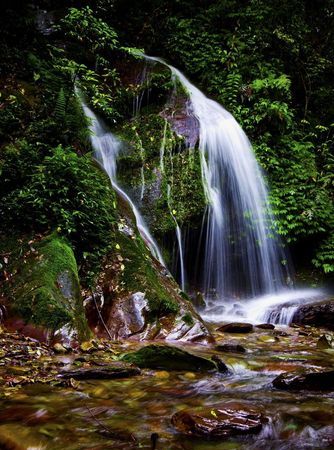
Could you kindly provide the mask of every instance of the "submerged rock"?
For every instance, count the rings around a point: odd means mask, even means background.
[[[295,373],[284,373],[280,375],[273,380],[273,386],[278,389],[291,390],[301,390],[324,391],[334,391],[334,370],[330,370],[328,371],[307,371]]]
[[[264,324],[259,324],[254,327],[257,328],[267,330],[273,330],[275,329],[275,325],[268,323],[262,323]]]
[[[215,355],[211,357],[211,360],[216,363],[217,367],[219,372],[226,374],[230,373],[230,371],[226,365],[219,356]]]
[[[140,350],[126,354],[122,358],[122,360],[136,365],[142,368],[147,368],[163,370],[197,371],[217,370],[217,365],[211,360],[198,356],[174,346],[159,344],[152,344],[141,348]]]
[[[106,379],[123,378],[140,374],[140,369],[136,367],[131,364],[124,363],[124,362],[115,361],[104,366],[94,366],[86,368],[77,368],[60,372],[58,377],[65,379],[69,379],[73,378],[78,380],[97,379]]]
[[[239,344],[219,344],[215,346],[215,350],[222,352],[233,353],[245,353],[246,351],[246,349],[242,346]]]
[[[223,332],[234,333],[248,333],[252,331],[253,331],[253,325],[249,323],[235,322],[234,323],[230,323],[219,327],[217,331]]]
[[[268,420],[259,409],[243,404],[235,402],[224,404],[217,408],[208,408],[200,412],[182,411],[178,412],[172,416],[172,423],[179,432],[186,435],[191,436],[214,438],[227,438],[236,435],[257,433],[261,431],[262,427]]]
[[[330,299],[323,301],[299,306],[295,313],[293,317],[292,322],[299,325],[310,325],[318,327],[323,327],[334,331],[334,299]]]

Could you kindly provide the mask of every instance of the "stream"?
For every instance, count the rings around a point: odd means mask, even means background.
[[[323,331],[309,327],[296,327],[278,326],[273,330],[258,329],[248,334],[221,333],[216,331],[217,323],[213,329],[217,343],[211,347],[207,346],[183,344],[183,348],[202,356],[219,355],[231,371],[231,375],[203,372],[172,372],[143,369],[140,375],[123,379],[105,380],[73,381],[71,387],[61,387],[38,383],[15,387],[0,399],[0,447],[6,449],[66,449],[70,450],[93,449],[171,449],[175,450],[280,449],[334,449],[334,393],[303,391],[297,392],[281,391],[273,388],[271,383],[280,373],[294,371],[303,368],[333,368],[334,349],[318,349],[317,343]],[[171,423],[171,415],[181,410],[199,411],[204,407],[215,408],[232,401],[262,408],[269,421],[259,434],[241,436],[212,442],[201,438],[188,438],[178,433]],[[101,351],[96,351],[83,355],[73,354],[52,356],[63,367],[84,366],[89,361],[106,361],[111,355]],[[129,341],[125,343],[113,343],[115,354],[136,349],[144,344]],[[245,353],[229,353],[217,350],[217,344],[239,344],[246,349]],[[38,363],[43,365],[49,357],[41,356]]]

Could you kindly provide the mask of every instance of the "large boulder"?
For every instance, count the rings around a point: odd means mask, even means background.
[[[118,222],[118,230],[114,235],[114,246],[107,258],[99,279],[99,287],[94,296],[87,296],[85,302],[88,319],[91,327],[98,336],[120,339],[151,340],[169,340],[212,342],[213,338],[187,296],[183,293],[171,275],[151,254],[144,241],[136,231],[132,220],[126,217]]]
[[[318,327],[323,327],[334,331],[334,298],[323,301],[299,306],[295,313],[293,317],[292,322],[300,325],[310,325]]]
[[[235,402],[229,402],[217,408],[207,408],[199,412],[184,411],[180,411],[173,415],[172,419],[172,423],[177,430],[181,433],[188,436],[214,438],[226,438],[237,435],[246,434],[251,434],[260,432],[264,423],[268,422],[268,419],[265,417],[260,409],[249,405]]]
[[[141,348],[140,350],[123,355],[122,360],[136,365],[141,368],[147,368],[163,370],[196,371],[200,371],[217,370],[217,365],[213,361],[196,355],[176,347],[162,344],[152,344]]]
[[[306,371],[295,373],[284,373],[280,375],[273,380],[273,386],[278,389],[287,390],[300,390],[323,391],[334,391],[334,370],[321,370],[317,371],[313,370],[306,370]]]
[[[7,326],[30,335],[35,333],[40,338],[48,339],[53,336],[59,340],[69,342],[76,340],[88,340],[91,334],[86,319],[81,294],[76,261],[72,250],[68,242],[55,233],[49,236],[32,240],[25,245],[25,251],[11,262],[12,277],[5,284],[4,289],[6,293],[8,308]]]

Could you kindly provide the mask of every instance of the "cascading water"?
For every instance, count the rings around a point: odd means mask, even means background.
[[[177,69],[159,58],[142,55],[147,60],[163,64],[169,68],[175,81],[179,82],[188,94],[187,113],[197,120],[199,131],[199,140],[198,145],[201,156],[202,181],[208,204],[205,213],[205,245],[203,271],[203,289],[205,293],[207,307],[202,317],[214,321],[225,320],[229,317],[247,320],[260,320],[288,324],[299,304],[323,298],[323,293],[318,290],[293,290],[288,286],[291,282],[286,254],[275,230],[275,224],[268,200],[268,195],[265,183],[248,138],[232,115],[216,102],[208,98],[197,88]],[[227,311],[227,306],[241,298],[248,298],[246,311],[238,305]]]
[[[152,254],[161,264],[165,266],[163,258],[159,249],[138,209],[130,198],[117,182],[117,158],[122,148],[122,144],[120,140],[104,127],[102,123],[85,103],[81,100],[83,109],[86,116],[90,121],[91,141],[95,154],[96,159],[101,165],[109,176],[112,185],[114,189],[130,206],[135,216],[137,228],[146,244],[150,250]]]
[[[184,292],[185,291],[186,281],[185,266],[184,261],[184,252],[182,236],[181,230],[174,213],[171,207],[170,200],[171,193],[171,189],[170,185],[167,185],[167,197],[168,207],[176,227],[176,234],[178,246],[178,252],[180,267],[180,277],[181,283],[180,281],[181,288]]]
[[[274,228],[274,222],[268,203],[268,196],[261,172],[254,155],[249,140],[233,116],[215,101],[209,99],[178,70],[158,58],[145,57],[149,60],[159,62],[168,66],[174,76],[186,90],[189,96],[188,110],[197,120],[199,127],[199,149],[201,153],[202,182],[209,205],[207,215],[204,271],[204,289],[207,297],[214,296],[220,299],[238,298],[242,296],[250,297],[263,293],[270,293],[283,289],[288,269],[281,264],[287,260]]]

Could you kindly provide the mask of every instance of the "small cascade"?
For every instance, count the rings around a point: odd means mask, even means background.
[[[141,170],[141,187],[140,200],[142,201],[144,196],[145,190],[145,180],[144,165],[142,165]]]
[[[160,148],[160,169],[161,173],[164,173],[164,157],[166,142],[167,128],[168,122],[165,118],[164,130],[163,133],[163,137]]]
[[[132,210],[136,220],[136,224],[141,236],[155,258],[165,267],[165,264],[162,256],[157,244],[151,234],[143,218],[138,209],[130,198],[117,182],[117,159],[122,147],[122,143],[118,138],[105,128],[103,124],[86,104],[81,100],[83,109],[86,116],[90,121],[91,141],[95,154],[96,159],[101,165],[109,176],[112,185],[115,191],[128,203]]]
[[[142,162],[141,171],[140,169],[141,177],[141,186],[140,201],[142,201],[144,196],[145,190],[145,170],[144,166],[145,162],[145,154],[141,139],[140,138],[137,132],[136,133],[136,134],[139,140],[140,146],[140,154]]]
[[[237,302],[222,304],[219,309],[214,301],[209,301],[206,310],[201,314],[203,318],[209,322],[235,321],[240,322],[249,322],[254,324],[259,323],[269,323],[281,325],[290,325],[293,319],[295,313],[300,306],[306,304],[320,301],[326,299],[326,293],[319,289],[285,289],[277,293],[267,294],[253,299],[249,299],[247,303],[243,302]]]
[[[185,291],[186,281],[185,269],[184,258],[184,252],[181,229],[180,228],[176,218],[170,202],[171,196],[171,188],[169,184],[167,186],[167,200],[168,206],[171,216],[173,219],[175,223],[176,229],[176,234],[178,246],[178,250],[180,267],[180,279],[181,277],[180,285],[182,290]]]
[[[147,98],[147,102],[149,99],[150,91],[149,87],[147,90],[145,89],[142,90],[134,96],[133,101],[133,117],[136,117],[139,113],[141,109],[145,94],[146,92]],[[150,73],[146,64],[143,69],[137,78],[136,83],[137,87],[142,87],[146,82],[149,86],[149,78]]]
[[[288,270],[285,264],[287,259],[275,230],[274,222],[268,201],[268,196],[262,175],[247,137],[232,115],[216,102],[208,98],[197,88],[176,68],[167,64],[162,59],[144,56],[148,60],[164,64],[171,70],[173,78],[179,82],[189,95],[188,113],[197,120],[199,131],[199,150],[201,154],[202,183],[208,202],[205,236],[205,257],[202,266],[203,276],[203,288],[207,298],[215,298],[222,301],[253,297],[257,295],[277,292],[285,287],[285,281],[288,276]]]

